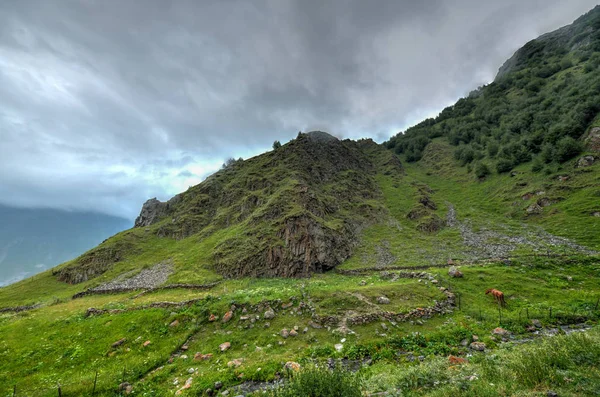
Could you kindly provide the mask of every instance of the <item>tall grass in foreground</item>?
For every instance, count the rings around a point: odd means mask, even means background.
[[[589,332],[547,338],[507,350],[474,356],[469,364],[459,367],[449,365],[446,360],[440,358],[399,373],[396,386],[405,395],[459,396],[476,396],[537,395],[544,391],[553,390],[562,395],[600,395],[600,331],[594,330]]]
[[[280,388],[273,390],[270,396],[275,397],[358,397],[362,396],[361,389],[361,380],[359,376],[342,370],[337,369],[332,371],[326,369],[310,368],[294,374],[286,385]]]
[[[451,365],[446,357],[433,358],[412,366],[378,363],[357,375],[340,370],[330,371],[326,369],[310,368],[293,375],[286,385],[271,392],[270,397],[306,397],[361,396],[361,391],[371,393],[385,391],[391,396],[469,396],[476,397],[513,396],[542,396],[550,389],[562,396],[600,395],[600,330],[596,329],[589,332],[551,337],[503,350],[474,355],[466,365]]]

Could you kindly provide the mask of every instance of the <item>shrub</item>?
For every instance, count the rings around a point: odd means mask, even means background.
[[[564,137],[557,143],[556,148],[556,157],[558,161],[563,162],[568,160],[578,155],[583,149],[582,143],[570,137]]]
[[[475,174],[477,178],[483,178],[490,174],[490,171],[487,165],[483,163],[478,163],[475,168]]]
[[[284,386],[273,390],[270,394],[271,397],[296,397],[300,396],[307,397],[362,397],[361,386],[362,381],[359,376],[350,373],[339,369],[331,371],[326,369],[310,368],[301,371],[292,375],[288,383]]]
[[[281,147],[282,146],[280,142],[281,141],[275,140],[272,146],[273,150],[275,150]]]
[[[544,168],[544,164],[540,158],[538,157],[536,157],[532,164],[532,172],[538,173],[539,172]]]
[[[512,170],[513,166],[513,161],[509,159],[501,158],[496,164],[496,171],[499,173],[503,173]]]

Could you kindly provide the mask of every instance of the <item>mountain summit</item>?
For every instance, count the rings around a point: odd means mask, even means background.
[[[380,158],[386,159],[390,171],[401,175],[402,167],[394,156],[370,140],[360,141],[340,140],[321,130],[300,135],[290,142],[275,150],[248,160],[232,162],[203,182],[165,202],[151,199],[144,204],[135,224],[136,229],[127,233],[137,234],[141,232],[146,236],[173,241],[192,239],[205,240],[221,236],[210,255],[210,267],[225,277],[268,276],[290,277],[303,276],[331,269],[350,256],[363,228],[381,218],[385,212],[380,200],[382,195],[375,179]],[[135,250],[135,246],[116,244],[108,253],[104,246],[114,245],[110,240],[58,272],[59,279],[73,283],[81,282],[100,275]],[[158,261],[171,259],[166,255]]]

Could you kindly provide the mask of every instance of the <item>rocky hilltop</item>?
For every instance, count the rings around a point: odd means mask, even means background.
[[[144,204],[134,226],[162,239],[180,240],[195,237],[205,239],[220,231],[230,234],[217,244],[211,256],[215,270],[226,277],[297,277],[330,270],[350,256],[363,227],[379,219],[386,212],[380,202],[381,192],[374,178],[379,166],[389,168],[388,172],[402,173],[401,163],[392,155],[370,140],[359,141],[340,140],[325,132],[315,131],[304,134],[275,150],[248,160],[234,162],[199,184],[165,202],[152,198]],[[73,283],[82,282],[103,273],[122,258],[124,252],[134,248],[130,245],[113,246],[107,252],[102,245],[58,272],[58,279]],[[380,165],[378,156],[382,156],[386,161]]]

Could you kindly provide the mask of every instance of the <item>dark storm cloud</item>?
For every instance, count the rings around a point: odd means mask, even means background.
[[[566,24],[593,7],[595,1],[521,0],[495,1],[335,1],[289,0],[235,1],[92,0],[68,1],[23,0],[0,4],[0,202],[13,205],[89,209],[132,217],[146,197],[166,198],[185,189],[219,167],[225,157],[250,156],[268,148],[275,138],[284,141],[295,136],[298,130],[326,129],[341,137],[371,137],[382,140],[411,124],[434,114],[479,85],[491,81],[499,66],[521,45],[540,34]]]

